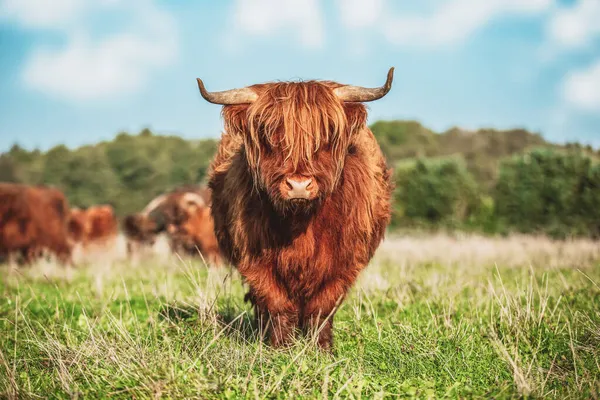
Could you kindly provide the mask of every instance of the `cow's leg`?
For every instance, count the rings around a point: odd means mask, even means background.
[[[335,281],[328,284],[305,304],[303,311],[303,319],[302,324],[304,329],[317,336],[317,344],[322,348],[326,350],[331,350],[333,346],[333,319],[338,306],[342,301],[347,289],[342,281]]]
[[[51,258],[55,257],[56,261],[63,266],[72,266],[72,249],[66,241],[61,243],[57,243],[53,246],[46,249]]]
[[[279,312],[275,313],[269,312],[269,316],[270,330],[269,329],[270,342],[273,347],[279,347],[288,345],[293,339],[295,331],[298,325],[298,313],[292,312]]]
[[[258,318],[263,320],[268,326],[268,333],[270,342],[273,347],[280,347],[289,344],[298,325],[298,316],[299,312],[298,308],[289,298],[285,291],[276,280],[272,273],[270,268],[248,268],[249,273],[244,275],[245,271],[241,271],[251,288],[252,297],[258,309],[259,313]]]
[[[72,257],[70,251],[62,251],[58,253],[58,259],[60,263],[64,266],[73,267],[74,265]]]
[[[21,250],[21,254],[22,262],[26,265],[30,265],[34,263],[37,259],[38,249],[37,250],[34,246],[30,246],[22,249]]]

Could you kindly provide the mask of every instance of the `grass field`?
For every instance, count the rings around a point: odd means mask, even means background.
[[[152,257],[136,262],[98,260],[75,269],[66,269],[47,263],[19,269],[0,266],[0,397],[117,398],[379,398],[388,397],[419,398],[513,398],[517,397],[594,398],[600,397],[600,243],[591,241],[553,242],[546,238],[516,237],[500,239],[443,236],[388,238],[335,317],[335,354],[320,353],[309,338],[299,340],[291,349],[273,350],[263,343],[253,325],[250,307],[242,301],[245,291],[239,276],[228,268],[208,269],[199,261]]]

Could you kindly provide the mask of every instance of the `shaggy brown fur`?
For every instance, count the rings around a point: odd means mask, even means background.
[[[97,247],[104,247],[115,241],[118,231],[118,223],[112,207],[109,205],[92,206],[84,210],[76,208],[70,210],[69,226],[69,236],[72,242],[81,244],[84,249],[90,246]]]
[[[270,341],[275,347],[288,343],[296,329],[318,330],[318,344],[324,348],[332,348],[333,315],[360,272],[368,263],[382,239],[390,217],[390,200],[392,188],[389,170],[375,138],[366,125],[367,111],[362,103],[342,103],[332,91],[341,85],[331,82],[310,82],[261,84],[250,87],[259,95],[253,104],[225,106],[223,112],[226,130],[212,165],[209,185],[213,198],[212,211],[218,243],[223,254],[241,273],[250,287],[249,297],[258,309],[258,316],[270,319],[269,330]],[[286,179],[295,175],[313,179],[314,198],[310,200],[287,199],[281,188]]]
[[[13,255],[20,255],[24,263],[31,263],[46,251],[50,251],[63,263],[71,263],[71,249],[67,240],[68,203],[64,195],[56,189],[44,186],[29,186],[18,184],[0,183],[0,255],[7,257]]]

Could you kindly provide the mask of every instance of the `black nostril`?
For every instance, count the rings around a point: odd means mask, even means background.
[[[305,187],[306,190],[310,190],[313,186],[313,179],[309,179],[308,182]]]
[[[296,183],[292,180],[288,178],[287,180],[286,178],[286,183],[288,191],[289,190],[293,190],[294,188],[294,183]]]

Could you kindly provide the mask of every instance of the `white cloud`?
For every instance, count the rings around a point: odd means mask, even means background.
[[[410,46],[421,45],[438,46],[458,43],[464,40],[494,19],[508,15],[534,15],[546,12],[552,8],[553,0],[429,0],[431,6],[429,12],[415,13],[417,12],[403,13],[393,9],[391,0],[335,0],[336,16],[347,30],[369,29],[382,35],[393,44]],[[323,23],[322,2],[318,0],[236,0],[234,8],[234,29],[236,38],[244,34],[259,36],[270,36],[284,32],[291,32],[306,47],[319,47],[323,45],[325,35]]]
[[[600,112],[600,59],[586,69],[571,72],[567,76],[564,82],[563,90],[564,98],[570,106],[583,111],[596,112]]]
[[[592,39],[600,34],[600,1],[596,0],[581,0],[570,7],[557,9],[548,24],[548,28],[549,34],[552,40],[561,47],[566,48],[579,48],[584,47],[590,43]]]
[[[4,0],[0,5],[0,16],[6,18],[12,19],[29,28],[51,28],[66,24],[78,17],[85,7],[85,3],[78,0]]]
[[[239,30],[241,34],[250,34],[260,36],[266,36],[282,31],[289,31],[295,34],[300,43],[307,47],[318,47],[322,46],[324,39],[323,19],[319,0],[237,0],[234,9],[235,30]]]
[[[360,28],[369,27],[375,24],[380,18],[383,12],[385,3],[384,0],[372,0],[368,1],[362,0],[336,0],[336,5],[338,6],[340,19],[344,25],[350,28]]]
[[[541,49],[542,59],[546,62],[556,61],[557,57],[566,52],[570,54],[591,50],[593,42],[600,39],[600,0],[580,0],[568,6],[555,7],[547,23],[547,41]],[[600,111],[600,58],[586,68],[572,69],[565,74],[561,83],[562,96],[560,107],[569,122],[581,113],[588,113],[592,115]]]
[[[0,15],[28,29],[41,29],[53,31],[65,37],[65,45],[59,48],[43,46],[35,47],[23,69],[23,82],[31,88],[67,100],[84,100],[107,99],[137,91],[147,83],[154,71],[171,63],[177,56],[178,40],[174,22],[170,15],[159,9],[152,0],[52,0],[52,8],[48,0],[5,0],[2,4]],[[95,20],[103,15],[127,17],[128,24],[115,33],[98,37],[93,35],[90,28]]]
[[[378,4],[373,11],[365,3],[357,0],[345,1],[341,0],[337,2],[345,27],[352,28],[370,26],[380,30],[389,41],[398,45],[425,45],[434,46],[454,44],[463,41],[479,29],[494,19],[504,15],[533,14],[544,12],[552,6],[552,0],[450,0],[439,2],[438,6],[428,13],[412,14],[393,13],[388,4]]]

